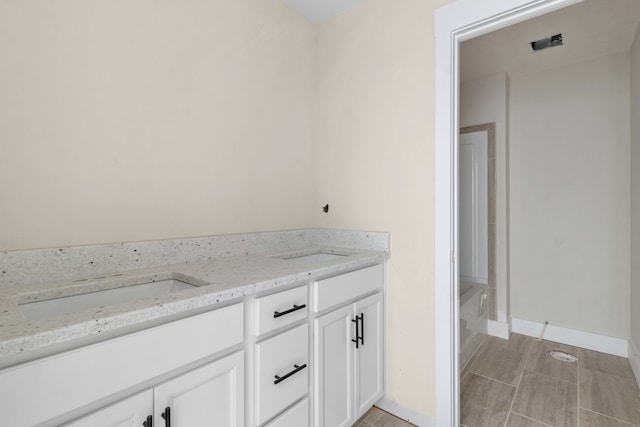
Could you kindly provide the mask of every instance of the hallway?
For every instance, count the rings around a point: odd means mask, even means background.
[[[625,427],[640,426],[640,392],[627,359],[623,358],[516,334],[512,334],[509,341],[494,337],[487,337],[461,374],[461,424],[466,427],[535,427],[546,426],[569,427]],[[553,349],[578,356],[578,362],[566,362],[557,360],[548,355]]]

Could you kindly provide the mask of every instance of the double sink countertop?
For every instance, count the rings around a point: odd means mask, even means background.
[[[314,239],[304,230],[295,234],[297,241],[283,246],[282,232],[273,232],[265,238],[265,233],[225,236],[225,243],[231,237],[259,236],[261,243],[255,246],[260,253],[247,253],[236,255],[227,250],[223,256],[194,256],[195,261],[190,261],[188,255],[176,256],[180,263],[168,264],[165,260],[159,265],[136,269],[121,263],[119,268],[111,273],[101,272],[96,275],[81,275],[63,272],[56,280],[39,280],[34,283],[15,283],[0,285],[0,367],[9,366],[170,321],[230,303],[252,294],[334,275],[382,262],[388,258],[388,234],[384,245],[363,245],[356,242],[353,247],[328,247],[327,230],[321,230],[325,238]],[[130,288],[136,285],[166,281],[172,279],[185,288],[150,296],[121,296],[119,300],[96,304],[89,303],[86,307],[52,314],[32,315],[27,309],[38,306],[39,302],[83,295],[95,295],[99,292],[118,288]],[[2,262],[15,261],[16,257],[0,257],[0,266],[4,269]],[[272,237],[280,239],[280,245],[268,243]],[[101,255],[113,257],[108,246]],[[344,240],[337,238],[334,243],[352,243]],[[359,233],[355,232],[335,231],[335,233]],[[297,239],[304,232],[304,239]],[[159,259],[149,264],[158,264]]]

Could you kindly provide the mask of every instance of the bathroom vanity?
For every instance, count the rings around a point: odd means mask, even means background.
[[[0,339],[0,404],[4,424],[14,426],[157,426],[176,427],[202,425],[258,427],[350,426],[384,394],[384,265],[388,251],[316,246],[307,242],[293,250],[229,256],[172,265],[163,265],[91,278],[67,279],[55,282],[4,288],[2,323],[11,322]],[[129,287],[135,296],[119,297]]]

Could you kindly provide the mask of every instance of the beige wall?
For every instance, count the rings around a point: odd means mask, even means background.
[[[387,276],[387,398],[433,418],[435,402],[434,239],[434,72],[434,10],[449,1],[393,0],[367,0],[350,11],[318,27],[318,65],[316,174],[317,206],[328,202],[331,207],[328,215],[316,210],[316,225],[326,227],[384,230],[391,232],[391,255]]]
[[[631,295],[630,304],[631,328],[630,335],[636,351],[640,351],[640,235],[640,32],[638,32],[631,49],[631,282]],[[635,354],[636,367],[640,369],[640,354]],[[637,379],[640,383],[640,371],[636,372]]]
[[[312,225],[313,192],[312,103],[314,79],[315,27],[278,0],[260,0],[155,2],[151,0],[78,0],[56,1],[10,0],[0,2],[0,203],[0,249],[16,249],[165,238],[304,227]]]
[[[629,197],[630,167],[629,163],[630,95],[629,54],[623,53],[536,74],[511,77],[510,148],[511,316],[594,333],[623,338],[629,338],[629,236],[630,210]]]
[[[460,126],[464,127],[488,123],[496,123],[496,165],[495,169],[496,183],[496,254],[496,289],[497,295],[492,299],[496,302],[497,312],[497,320],[504,323],[508,322],[509,316],[508,259],[508,176],[507,172],[508,138],[509,76],[505,73],[499,73],[494,75],[460,83]],[[464,57],[461,57],[461,68],[465,67]]]
[[[387,398],[433,418],[435,405],[434,286],[434,10],[452,0],[368,0],[316,29],[277,0],[192,1],[182,2],[67,0],[62,8],[60,1],[11,0],[0,3],[0,50],[4,65],[0,70],[0,224],[0,249],[17,249],[313,226],[381,230],[392,232],[392,256],[388,267],[387,328]],[[319,206],[332,205],[326,216]]]

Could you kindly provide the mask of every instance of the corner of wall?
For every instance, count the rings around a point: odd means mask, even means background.
[[[640,386],[640,313],[633,308],[640,306],[640,267],[637,261],[640,257],[640,220],[638,216],[640,212],[640,125],[638,121],[640,117],[640,29],[636,34],[630,52],[630,74],[631,86],[630,121],[631,125],[630,134],[630,176],[631,222],[630,227],[631,235],[630,264],[631,268],[630,275],[630,327],[629,360],[637,381]]]
[[[629,342],[629,361],[637,383],[640,388],[640,351],[639,347],[640,343],[635,343],[632,338]]]

